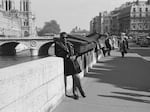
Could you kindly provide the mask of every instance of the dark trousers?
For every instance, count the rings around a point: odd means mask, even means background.
[[[122,57],[124,57],[124,52],[121,52]]]
[[[107,48],[107,55],[110,56],[111,48]]]
[[[73,93],[74,95],[78,95],[77,89],[78,89],[83,97],[85,94],[82,88],[80,78],[77,74],[73,75],[72,74],[73,84]]]
[[[105,47],[100,48],[102,49],[102,52],[105,57],[106,50],[105,52]]]

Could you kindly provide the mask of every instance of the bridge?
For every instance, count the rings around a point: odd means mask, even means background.
[[[17,45],[22,44],[26,46],[30,50],[31,54],[31,56],[37,56],[54,55],[54,38],[58,38],[59,37],[49,36],[40,37],[36,36],[38,37],[20,37],[22,38],[16,37],[0,37],[0,55],[15,55],[16,53],[16,49],[15,49]],[[68,40],[73,43],[76,50],[81,54],[87,52],[92,49],[95,48],[95,44],[94,44],[100,36],[99,34],[93,34],[86,37],[77,35],[67,35],[69,36]],[[51,53],[53,54],[50,54]]]
[[[0,55],[15,55],[16,53],[16,49],[15,49],[17,45],[22,44],[26,46],[27,46],[27,47],[30,51],[31,52],[31,56],[35,56],[39,55],[40,56],[44,55],[48,55],[49,52],[47,52],[51,49],[53,49],[53,44],[54,40],[52,39],[55,37],[24,37],[20,38],[16,37],[0,37]]]

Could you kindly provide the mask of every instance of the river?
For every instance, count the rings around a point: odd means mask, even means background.
[[[22,63],[31,61],[36,60],[41,58],[45,58],[44,57],[36,56],[32,57],[31,55],[30,57],[30,51],[29,50],[25,50],[27,51],[20,52],[15,55],[17,56],[0,56],[0,69],[3,68],[14,65]]]

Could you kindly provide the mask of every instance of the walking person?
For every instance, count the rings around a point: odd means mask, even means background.
[[[81,83],[80,78],[78,75],[78,73],[82,72],[81,71],[78,61],[77,62],[78,55],[76,55],[73,45],[73,44],[68,41],[67,42],[67,37],[68,37],[66,33],[67,32],[62,32],[60,35],[60,39],[56,40],[55,45],[55,52],[56,56],[61,57],[64,59],[64,65],[65,71],[64,69],[65,76],[65,80],[68,75],[72,75],[73,83],[73,91],[72,89],[73,93],[74,99],[78,99],[79,98],[78,94],[78,90],[79,90],[82,96],[85,97],[86,97],[84,91],[83,91]],[[67,84],[66,83],[66,79],[65,82],[65,94],[66,92],[66,88]]]
[[[105,41],[104,37],[103,36],[100,42],[100,46],[103,56],[105,57],[106,50]]]
[[[129,45],[128,42],[129,44],[127,37],[123,38],[125,39],[126,48],[129,49]]]
[[[121,38],[119,42],[119,46],[122,57],[124,57],[125,53],[127,53],[127,48],[124,34],[123,32],[121,35]]]
[[[107,49],[107,53],[109,57],[110,55],[111,49],[111,45],[110,41],[111,41],[109,36],[110,35],[106,34],[105,45]]]

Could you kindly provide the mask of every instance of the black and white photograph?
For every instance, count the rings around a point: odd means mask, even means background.
[[[150,0],[0,0],[0,112],[150,112]]]

